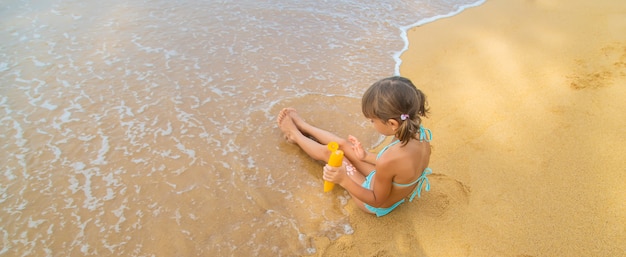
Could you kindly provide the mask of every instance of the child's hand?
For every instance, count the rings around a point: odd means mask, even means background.
[[[332,182],[336,184],[341,184],[346,177],[347,177],[346,173],[345,164],[344,164],[340,167],[333,167],[327,164],[326,164],[323,169],[323,179],[327,181]]]
[[[352,145],[351,146],[353,150],[356,154],[356,157],[362,160],[366,158],[367,154],[367,153],[361,144],[359,140],[355,137],[351,135],[348,136],[349,143],[350,141]]]

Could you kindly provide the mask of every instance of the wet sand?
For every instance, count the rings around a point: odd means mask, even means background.
[[[478,7],[468,9],[459,15],[414,28],[409,31],[410,48],[402,57],[401,74],[408,77],[429,96],[432,117],[424,122],[434,133],[431,179],[432,190],[413,203],[407,204],[382,219],[363,213],[350,201],[347,207],[354,233],[333,241],[323,238],[316,239],[317,256],[626,256],[626,136],[626,5],[625,1],[611,0],[592,1],[510,0],[506,1],[489,1]]]

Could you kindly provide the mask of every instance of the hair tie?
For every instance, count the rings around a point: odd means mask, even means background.
[[[409,115],[407,114],[401,114],[400,118],[402,119],[400,120],[404,120],[403,121],[408,119],[409,117]]]

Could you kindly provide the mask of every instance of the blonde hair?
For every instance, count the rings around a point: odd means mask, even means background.
[[[379,119],[386,123],[391,119],[398,121],[399,127],[395,135],[401,142],[404,147],[411,139],[417,139],[417,134],[421,124],[421,117],[427,117],[428,109],[426,106],[426,96],[418,89],[413,84],[409,79],[403,77],[395,76],[380,80],[372,85],[364,94],[362,100],[362,111],[365,117]]]

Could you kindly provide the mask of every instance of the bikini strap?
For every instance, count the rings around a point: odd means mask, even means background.
[[[420,138],[419,136],[420,141],[424,141],[429,142],[432,140],[432,133],[430,129],[424,128],[421,124],[420,127]],[[425,135],[428,134],[428,137]]]
[[[399,142],[401,141],[399,140],[395,140],[397,141],[394,141],[383,148],[377,155],[376,159],[378,160],[387,149],[392,146],[398,143]]]
[[[423,172],[421,176],[417,179],[418,183],[411,196],[409,200],[410,201],[412,201],[417,194],[418,198],[422,197],[421,196],[421,191],[423,186],[426,191],[430,191],[430,184],[429,180],[426,176],[432,174],[432,169],[428,167],[423,171]]]
[[[420,134],[419,140],[420,138],[420,141],[425,141],[430,142],[432,139],[432,133],[430,129],[424,128],[421,124],[419,132]],[[383,148],[377,155],[376,159],[379,159],[386,150],[390,147],[400,142],[400,140],[396,140],[394,141]],[[427,136],[428,133],[428,138]]]

